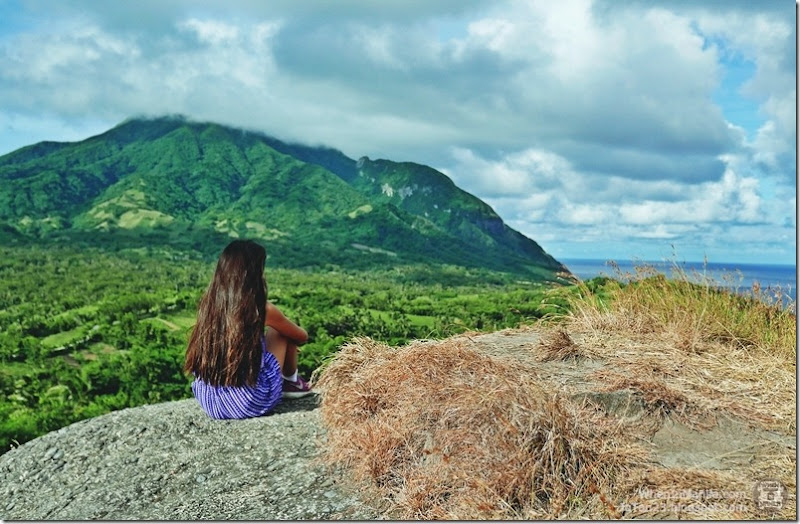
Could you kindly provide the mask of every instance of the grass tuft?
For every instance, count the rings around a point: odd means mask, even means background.
[[[357,339],[343,347],[335,359],[328,364],[317,383],[322,392],[321,413],[328,432],[328,462],[349,467],[355,479],[370,485],[392,504],[402,519],[540,518],[549,515],[570,515],[598,503],[605,517],[616,517],[613,504],[600,501],[610,481],[635,459],[645,456],[641,450],[608,437],[616,430],[589,411],[579,412],[556,394],[545,391],[531,375],[522,374],[513,364],[500,361],[464,346],[463,339],[451,339],[440,342],[417,342],[395,349],[369,339]]]
[[[560,361],[575,360],[582,358],[584,355],[581,349],[564,329],[557,329],[542,339],[537,347],[540,354],[540,360],[544,362],[560,360]]]
[[[651,265],[637,265],[632,272],[623,272],[612,262],[616,279],[610,280],[597,292],[584,284],[579,284],[580,292],[571,297],[571,314],[596,329],[607,331],[647,333],[667,333],[687,351],[694,351],[705,341],[721,341],[735,346],[779,352],[792,359],[796,359],[796,303],[788,303],[788,290],[778,288],[764,288],[756,281],[748,291],[737,287],[742,278],[733,273],[727,273],[716,279],[705,271],[687,271],[678,264],[672,264],[670,279]]]

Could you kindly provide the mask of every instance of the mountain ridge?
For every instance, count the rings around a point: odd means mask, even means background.
[[[555,280],[557,273],[569,271],[533,241],[506,225],[488,204],[457,187],[447,175],[420,164],[362,157],[356,161],[330,147],[286,143],[258,132],[174,117],[131,118],[103,133],[72,143],[39,142],[0,157],[0,232],[10,229],[31,238],[73,238],[104,233],[106,240],[139,236],[189,242],[211,251],[211,245],[231,237],[252,237],[276,243],[277,262],[288,264],[301,252],[308,263],[323,263],[332,260],[343,263],[367,256],[370,263],[385,263],[387,251],[401,263],[430,261],[525,274],[538,279]],[[372,247],[366,251],[353,245]]]

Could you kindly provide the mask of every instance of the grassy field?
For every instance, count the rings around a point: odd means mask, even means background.
[[[44,337],[41,341],[42,345],[46,348],[52,349],[64,346],[79,340],[85,336],[86,329],[84,326],[80,326],[73,329],[61,332]]]
[[[172,330],[187,330],[193,326],[196,320],[195,315],[184,312],[171,315],[162,315],[154,319],[159,321],[164,325],[165,325]]]

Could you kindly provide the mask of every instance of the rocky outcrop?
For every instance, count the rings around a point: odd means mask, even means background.
[[[38,438],[0,456],[0,518],[4,520],[79,520],[88,519],[117,520],[221,520],[376,519],[381,513],[358,499],[354,490],[346,488],[342,478],[316,461],[325,437],[319,421],[316,397],[282,403],[276,413],[261,418],[233,421],[218,421],[208,418],[193,399],[127,409],[84,420]]]
[[[0,520],[311,520],[368,520],[393,517],[387,502],[367,498],[374,490],[358,490],[344,475],[323,466],[318,459],[327,442],[316,397],[282,403],[273,415],[239,421],[217,421],[207,418],[194,399],[126,409],[67,426],[26,443],[0,456]],[[648,463],[640,489],[620,494],[620,508],[676,506],[675,496],[707,489],[735,498],[735,510],[719,509],[718,499],[682,501],[700,506],[699,513],[683,514],[660,510],[648,513],[621,513],[625,517],[674,520],[678,518],[757,519],[773,516],[786,520],[796,520],[796,428],[787,422],[797,409],[787,400],[748,404],[760,394],[755,389],[744,398],[736,390],[724,397],[707,369],[685,360],[707,358],[705,353],[683,354],[682,360],[670,355],[665,340],[630,340],[604,332],[600,337],[595,332],[543,333],[540,329],[526,328],[486,334],[464,334],[452,341],[501,360],[513,360],[520,372],[536,376],[546,390],[560,393],[565,402],[605,414],[614,427],[622,428],[620,444],[635,442],[648,452]],[[752,494],[765,482],[790,488],[778,514],[763,506]],[[770,405],[771,413],[760,413],[754,406]]]

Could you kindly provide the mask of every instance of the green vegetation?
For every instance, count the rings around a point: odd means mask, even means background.
[[[287,144],[261,134],[173,117],[129,120],[100,135],[73,143],[42,142],[0,157],[0,246],[0,289],[0,451],[77,420],[125,407],[189,396],[189,380],[180,373],[188,332],[194,321],[196,305],[209,280],[220,249],[233,238],[256,238],[267,243],[269,270],[270,297],[311,334],[311,342],[303,347],[300,359],[301,372],[308,374],[349,338],[365,334],[391,344],[478,329],[497,329],[552,313],[552,307],[542,303],[547,288],[561,280],[564,267],[528,238],[507,227],[488,205],[456,187],[444,174],[419,164],[363,159],[357,162],[330,148]]]
[[[109,245],[53,243],[0,248],[0,448],[3,452],[15,445],[78,420],[125,407],[190,397],[190,380],[181,371],[189,329],[194,325],[196,306],[213,273],[215,259],[198,251]],[[549,300],[551,285],[518,281],[516,276],[481,269],[415,264],[370,271],[347,269],[331,264],[305,269],[272,269],[268,266],[269,298],[306,329],[312,338],[300,353],[300,371],[307,376],[353,336],[369,336],[390,344],[401,344],[413,339],[439,338],[472,330],[496,330],[534,320],[564,307],[565,299]]]
[[[209,123],[193,123],[177,118],[130,120],[98,136],[70,144],[40,143],[0,157],[0,238],[14,244],[35,239],[68,243],[166,245],[213,254],[230,238],[258,238],[270,242],[273,267],[296,267],[332,263],[349,267],[382,268],[389,259],[393,265],[438,263],[524,274],[528,279],[553,281],[564,268],[532,240],[509,228],[487,204],[455,186],[445,174],[419,164],[363,159],[357,162],[331,149],[289,145],[263,135]]]

